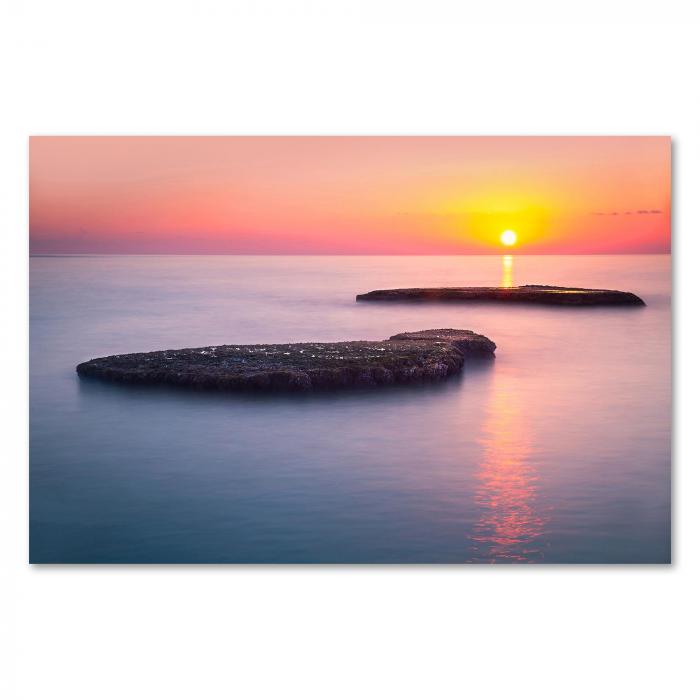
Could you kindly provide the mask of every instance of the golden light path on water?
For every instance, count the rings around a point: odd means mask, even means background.
[[[506,287],[513,287],[513,255],[504,255],[502,259],[502,272],[501,285],[499,286]]]
[[[476,476],[477,481],[475,501],[480,513],[474,529],[474,561],[497,562],[524,562],[541,560],[544,554],[537,542],[544,532],[546,520],[539,507],[539,474],[532,461],[533,445],[532,433],[527,418],[525,398],[520,390],[517,377],[505,370],[494,373],[481,440],[483,452]]]
[[[475,545],[475,561],[502,562],[524,562],[542,560],[543,552],[536,542],[542,535],[547,521],[538,507],[539,476],[532,462],[532,436],[527,421],[524,397],[519,387],[518,378],[505,371],[494,373],[482,435],[483,454],[477,473],[476,504],[480,512],[473,538]],[[514,255],[503,255],[502,261],[501,287],[513,287]]]

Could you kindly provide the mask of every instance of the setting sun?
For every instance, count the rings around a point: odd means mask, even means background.
[[[502,244],[507,246],[511,246],[515,244],[517,240],[517,236],[515,232],[511,230],[506,230],[501,234],[500,239]]]

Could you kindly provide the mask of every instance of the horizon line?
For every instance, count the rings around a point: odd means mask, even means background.
[[[160,257],[186,257],[190,256],[207,257],[472,257],[533,256],[600,256],[653,255],[671,255],[672,251],[635,252],[602,252],[572,253],[568,252],[536,253],[497,252],[489,253],[195,253],[134,253],[130,252],[118,253],[92,252],[74,253],[70,252],[42,253],[29,253],[29,257]]]

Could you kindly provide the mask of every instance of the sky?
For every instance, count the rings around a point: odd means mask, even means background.
[[[30,138],[30,254],[491,254],[504,252],[500,237],[504,230],[514,231],[518,240],[507,252],[530,254],[670,253],[671,138],[665,137],[109,137],[38,136]]]

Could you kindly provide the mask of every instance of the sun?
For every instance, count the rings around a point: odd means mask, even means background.
[[[501,233],[500,238],[501,243],[506,246],[513,246],[517,240],[517,236],[515,232],[511,230],[506,230]]]

